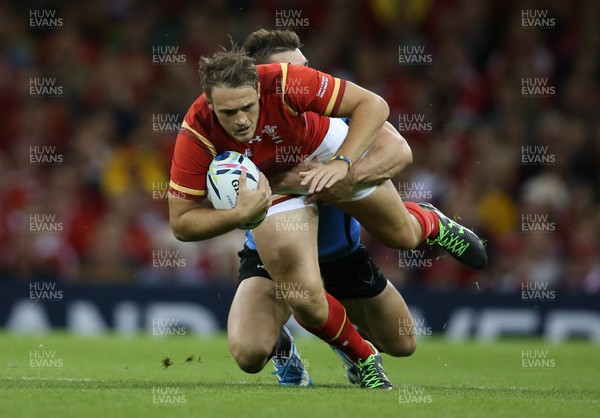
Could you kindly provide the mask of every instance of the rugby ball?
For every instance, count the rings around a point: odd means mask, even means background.
[[[222,210],[228,210],[234,208],[237,203],[237,197],[239,190],[239,178],[244,170],[247,174],[247,178],[246,182],[248,189],[253,190],[258,189],[260,172],[256,166],[250,159],[239,153],[234,151],[226,151],[215,156],[209,167],[207,175],[207,181],[208,197],[215,209]],[[262,223],[266,216],[266,212],[240,228],[246,230],[253,229]]]

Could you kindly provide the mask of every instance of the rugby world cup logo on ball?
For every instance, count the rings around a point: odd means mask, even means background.
[[[237,198],[239,191],[239,178],[244,170],[247,174],[246,184],[248,189],[253,190],[258,189],[259,183],[259,171],[255,164],[248,158],[237,152],[231,151],[226,151],[215,156],[209,167],[207,175],[207,181],[208,197],[215,209],[222,210],[228,210],[234,208],[237,203]],[[266,216],[266,212],[240,228],[246,230],[254,228],[261,224]]]

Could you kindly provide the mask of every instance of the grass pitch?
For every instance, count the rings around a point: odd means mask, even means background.
[[[450,343],[438,338],[423,338],[414,356],[400,359],[384,355],[384,367],[395,387],[392,391],[365,390],[350,386],[345,377],[341,363],[331,350],[316,339],[298,339],[298,348],[315,384],[313,388],[279,388],[270,363],[260,374],[250,375],[239,370],[228,352],[225,336],[208,339],[175,336],[159,338],[142,336],[129,338],[110,336],[86,338],[57,333],[35,336],[17,336],[0,332],[0,417],[145,417],[311,417],[483,417],[566,417],[600,417],[600,347],[583,342],[554,345],[537,340],[516,340],[485,344],[472,342]]]

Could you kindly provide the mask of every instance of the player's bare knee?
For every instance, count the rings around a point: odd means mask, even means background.
[[[311,300],[304,300],[302,301],[298,300],[288,301],[288,302],[292,308],[294,314],[301,319],[301,321],[307,325],[306,322],[309,322],[313,324],[317,325],[327,320],[327,318],[321,318],[318,312],[319,305],[317,301]]]
[[[296,299],[292,299],[286,300],[292,309],[294,314],[301,323],[307,326],[317,326],[323,323],[327,320],[327,316],[328,310],[321,300],[317,298]]]
[[[413,156],[412,151],[409,145],[404,140],[404,147],[403,145],[402,150],[400,153],[400,158],[401,162],[400,165],[403,169],[409,165],[413,162]]]
[[[396,154],[398,159],[395,169],[399,171],[403,170],[407,166],[412,163],[412,151],[408,143],[404,137],[387,121],[382,128],[381,135],[386,136],[388,141],[390,141],[393,146],[393,149]],[[395,171],[393,174],[395,175]]]
[[[416,351],[417,345],[417,340],[415,336],[413,335],[403,340],[402,345],[401,354],[398,355],[401,356],[408,356],[412,355]]]
[[[247,344],[242,345],[230,345],[230,350],[239,368],[247,373],[255,374],[260,372],[264,367],[272,350],[265,349],[257,346],[251,347]]]
[[[412,355],[416,350],[417,341],[415,335],[411,336],[406,336],[400,339],[396,339],[393,341],[387,342],[387,344],[382,344],[382,348],[385,352],[387,354],[394,357],[406,357]]]

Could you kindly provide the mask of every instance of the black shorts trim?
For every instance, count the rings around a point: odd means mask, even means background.
[[[387,283],[387,279],[372,260],[366,248],[361,245],[355,252],[342,258],[320,264],[325,290],[338,300],[354,298],[369,298],[377,296],[384,290]],[[240,265],[238,279],[238,283],[250,277],[263,277],[272,280],[257,252],[245,247],[237,253],[240,258]]]
[[[240,258],[240,266],[238,272],[238,282],[240,282],[251,277],[263,277],[272,280],[272,279],[263,264],[257,251],[244,246],[242,250],[237,253]]]

